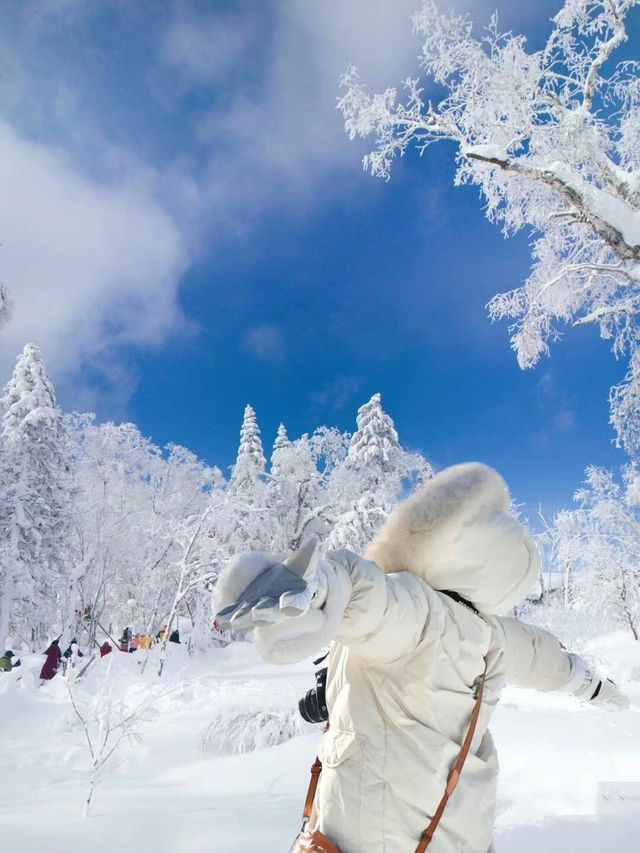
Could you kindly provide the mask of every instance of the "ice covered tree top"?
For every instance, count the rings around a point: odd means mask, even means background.
[[[13,375],[5,387],[0,403],[0,407],[3,413],[3,432],[5,440],[11,442],[30,427],[35,427],[52,420],[59,420],[60,414],[56,402],[53,386],[48,377],[40,349],[32,343],[26,345],[17,360]]]
[[[291,446],[291,441],[289,440],[286,428],[283,423],[280,423],[278,428],[276,437],[273,448],[274,452],[282,449]]]

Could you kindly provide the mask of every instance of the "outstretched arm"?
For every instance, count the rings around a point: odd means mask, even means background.
[[[350,585],[350,593],[334,639],[350,647],[360,656],[387,662],[396,660],[414,651],[424,636],[428,625],[430,606],[428,588],[422,580],[407,572],[384,574],[373,561],[366,560],[347,550],[328,552],[326,559],[344,573]]]
[[[242,632],[254,628],[257,648],[262,657],[277,663],[287,663],[307,657],[334,639],[353,648],[359,655],[380,661],[393,661],[413,651],[424,635],[429,615],[429,592],[423,581],[407,573],[386,575],[373,563],[345,550],[329,552],[322,557],[312,543],[308,543],[295,554],[281,562],[278,555],[249,554],[240,556],[224,570],[216,597],[217,621]]]
[[[546,691],[556,690],[571,693],[580,699],[607,710],[623,710],[629,707],[629,701],[611,680],[600,676],[578,655],[566,651],[555,636],[547,631],[509,617],[497,617],[497,621],[504,632],[505,640],[505,679],[508,684]]]

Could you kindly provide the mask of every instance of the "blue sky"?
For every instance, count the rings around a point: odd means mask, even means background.
[[[321,5],[287,0],[278,3],[31,0],[4,4],[0,12],[0,169],[5,192],[0,203],[0,275],[14,292],[15,320],[0,336],[0,365],[7,376],[16,353],[28,339],[41,344],[65,408],[95,409],[103,419],[131,419],[159,443],[178,441],[222,469],[233,462],[243,405],[253,403],[268,447],[281,419],[294,436],[324,423],[352,430],[357,407],[379,390],[406,446],[423,451],[437,466],[478,458],[499,468],[531,515],[540,501],[548,510],[568,504],[587,464],[614,466],[625,462],[608,425],[608,389],[625,374],[593,329],[570,330],[534,372],[517,368],[505,326],[489,324],[484,306],[492,294],[518,285],[529,273],[527,235],[506,241],[485,219],[474,188],[453,189],[453,151],[443,146],[399,162],[388,184],[372,179],[361,170],[362,146],[347,141],[334,107],[339,73],[352,60],[375,89],[415,72],[419,42],[412,38],[408,16],[419,0],[329,0]],[[480,23],[497,7],[505,28],[522,29],[537,46],[559,4],[545,1],[523,11],[519,3],[458,2]]]

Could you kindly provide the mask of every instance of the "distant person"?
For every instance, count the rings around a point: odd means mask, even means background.
[[[137,651],[140,646],[140,635],[136,632],[131,639],[129,647],[129,652],[131,653]]]
[[[0,659],[0,672],[8,672],[18,667],[22,664],[20,658],[15,661],[11,660],[15,657],[13,650],[6,650]]]
[[[123,632],[121,637],[119,641],[119,646],[121,651],[125,652],[129,651],[130,644],[132,636],[132,632],[130,627],[126,627]]]
[[[100,647],[100,654],[101,658],[109,654],[113,651],[113,648],[109,642],[105,641]]]
[[[179,631],[178,629],[174,629],[170,635],[169,638],[169,642],[176,643],[180,644],[180,640]]]
[[[73,665],[76,658],[80,658],[84,656],[83,652],[80,649],[76,638],[71,640],[69,645],[63,654],[64,659],[69,662]]]
[[[62,658],[62,654],[59,645],[59,640],[55,638],[45,652],[46,660],[40,674],[41,683],[53,679],[59,669]]]

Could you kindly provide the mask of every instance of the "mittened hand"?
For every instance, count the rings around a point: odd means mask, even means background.
[[[614,682],[607,678],[603,680],[596,674],[592,683],[594,689],[591,698],[588,700],[591,705],[609,711],[618,711],[627,710],[630,706],[629,698],[624,694],[620,690]]]
[[[216,597],[217,614],[216,619],[220,626],[242,632],[257,627],[274,624],[306,614],[311,607],[321,607],[326,596],[326,583],[323,573],[318,571],[319,559],[317,540],[311,539],[292,555],[283,560],[279,555],[249,554],[237,558],[227,568],[221,579]]]

